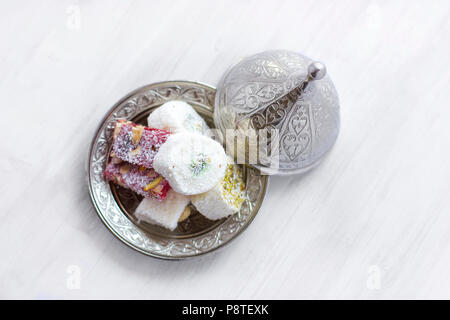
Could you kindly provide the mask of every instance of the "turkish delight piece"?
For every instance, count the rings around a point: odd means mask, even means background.
[[[166,198],[168,192],[171,188],[167,180],[165,179],[153,169],[149,169],[142,166],[135,165],[121,161],[116,158],[112,158],[104,171],[104,175],[106,179],[123,187],[131,190],[144,197],[158,200],[162,200]]]
[[[194,133],[177,133],[170,136],[164,144],[160,148],[154,159],[153,165],[155,170],[165,177],[176,192],[187,195],[199,194],[207,191],[213,188],[224,176],[227,165],[227,157],[222,145],[210,138]]]
[[[144,199],[137,207],[135,213],[136,218],[147,222],[153,224],[159,225],[171,230],[174,230],[177,226],[178,222],[187,218],[191,212],[188,206],[187,206],[190,200],[188,196],[179,194],[172,190],[167,193],[167,198],[163,201],[158,201],[151,198]]]
[[[226,217],[239,211],[244,200],[244,195],[243,191],[245,187],[239,167],[230,160],[226,170],[224,178],[212,189],[204,193],[192,196],[191,201],[198,211],[207,218],[211,220],[217,220]]]
[[[173,133],[188,132],[193,132],[201,134],[205,134],[209,128],[204,120],[194,109],[191,105],[183,101],[174,100],[165,103],[150,113],[147,119],[148,125],[149,127],[167,130]]]
[[[153,160],[161,145],[164,144],[170,134],[170,132],[164,130],[142,126],[129,121],[121,120],[116,122],[114,133],[114,138],[111,156],[116,157],[127,162],[149,168],[153,168]]]

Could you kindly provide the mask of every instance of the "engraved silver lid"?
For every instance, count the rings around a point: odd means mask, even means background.
[[[338,96],[335,88],[322,63],[314,61],[296,52],[278,50],[259,53],[244,59],[227,71],[219,83],[215,99],[214,121],[222,133],[233,131],[247,135],[245,160],[265,173],[281,175],[303,173],[314,167],[333,146],[338,135],[340,125]],[[253,144],[248,141],[258,141],[254,143],[258,148],[258,156],[256,162],[248,161],[253,157],[248,155],[249,146]],[[249,131],[264,131],[264,136],[259,134],[257,140],[249,138]]]

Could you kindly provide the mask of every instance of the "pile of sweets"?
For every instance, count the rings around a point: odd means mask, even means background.
[[[116,123],[113,136],[113,143],[110,160],[103,174],[107,180],[129,189],[144,197],[136,209],[135,216],[140,220],[174,230],[180,222],[188,218],[190,214],[189,202],[193,204],[202,215],[211,220],[221,219],[239,211],[244,200],[244,184],[241,172],[236,164],[226,155],[222,145],[205,135],[209,128],[201,116],[187,103],[180,101],[169,101],[152,112],[147,119],[148,127],[121,120]]]

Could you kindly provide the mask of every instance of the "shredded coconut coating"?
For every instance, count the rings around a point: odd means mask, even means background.
[[[174,100],[165,103],[148,115],[147,121],[149,127],[167,130],[173,133],[188,132],[192,132],[202,134],[206,133],[209,128],[203,118],[196,112],[192,106],[185,102]]]
[[[217,220],[226,217],[239,211],[244,200],[244,196],[243,192],[246,187],[242,178],[242,174],[238,166],[232,163],[229,163],[224,177],[214,188],[209,191],[202,194],[192,196],[191,201],[198,211],[210,220]]]
[[[168,192],[171,188],[167,180],[165,179],[153,169],[149,169],[141,166],[135,165],[125,162],[118,161],[117,158],[112,158],[104,171],[104,175],[107,180],[117,184],[147,198],[153,198],[160,201],[166,198]]]
[[[166,199],[163,201],[158,201],[151,198],[146,198],[140,203],[135,212],[136,219],[137,218],[152,224],[157,224],[173,231],[177,226],[178,222],[181,218],[190,200],[188,196],[182,195],[170,190],[167,195]]]
[[[135,124],[129,121],[118,120],[114,132],[114,140],[111,155],[132,164],[140,165],[149,168],[153,168],[153,160],[161,145],[164,144],[170,134],[168,131],[147,127]]]
[[[224,176],[227,164],[227,157],[222,145],[210,138],[194,133],[178,133],[170,136],[167,140],[161,147],[155,157],[153,163],[155,170],[165,177],[176,192],[187,195],[199,194],[207,191],[214,187]]]

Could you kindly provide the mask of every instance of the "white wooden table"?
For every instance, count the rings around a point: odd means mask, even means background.
[[[121,1],[11,1],[0,3],[0,91],[1,101],[0,212],[0,298],[46,299],[51,298],[186,298],[269,298],[450,298],[450,96],[450,2],[446,0],[422,1]],[[119,98],[137,87],[157,81],[181,79],[195,80],[215,85],[226,69],[245,55],[276,48],[295,50],[325,62],[340,94],[342,127],[336,146],[320,167],[304,177],[272,178],[264,204],[254,222],[242,236],[224,249],[200,258],[179,262],[161,261],[144,256],[126,247],[107,230],[96,215],[89,199],[85,177],[85,162],[92,135],[103,115]]]

